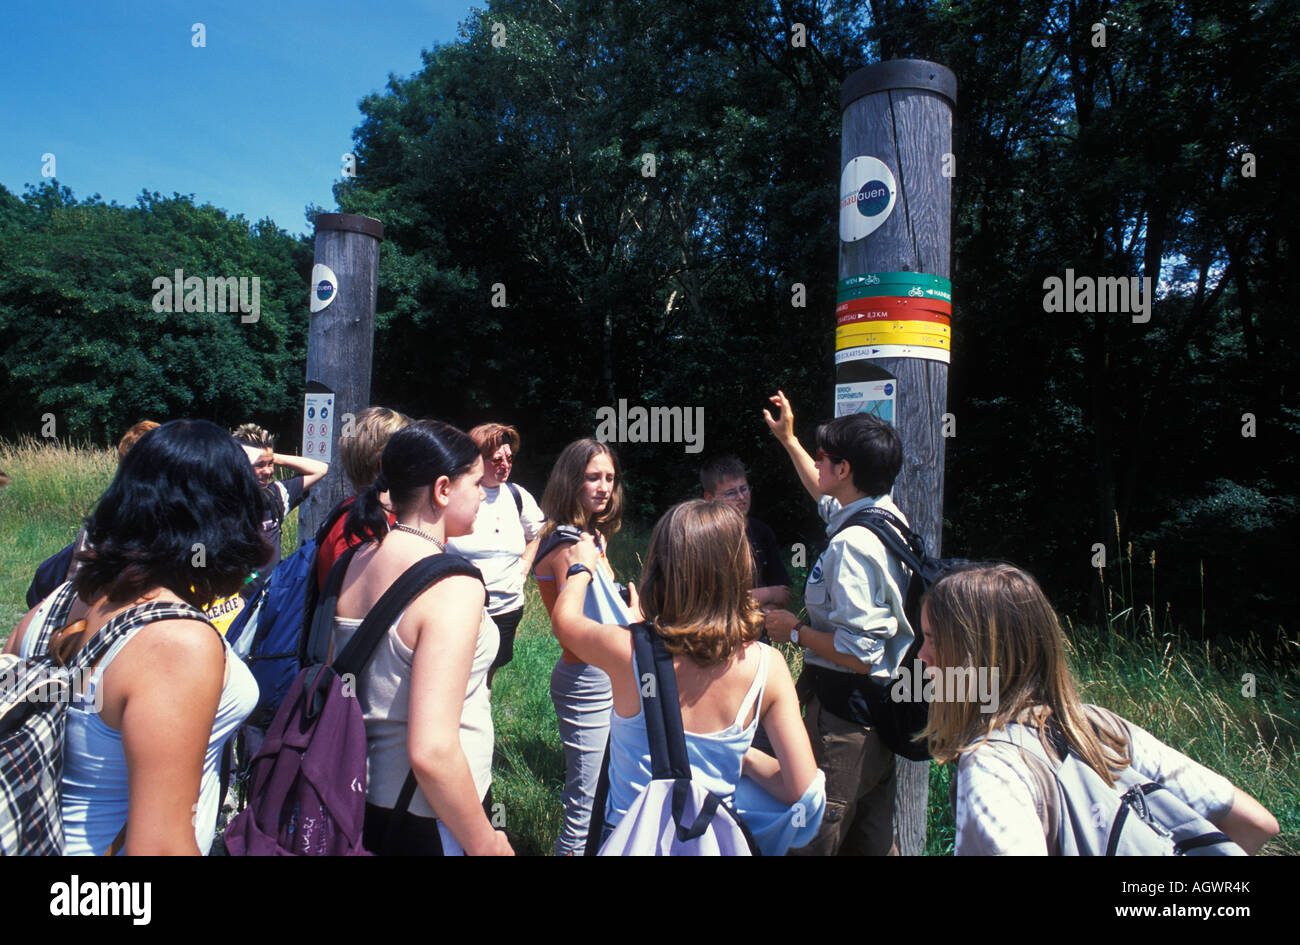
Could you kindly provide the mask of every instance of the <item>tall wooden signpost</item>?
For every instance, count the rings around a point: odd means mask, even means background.
[[[944,472],[944,421],[951,336],[951,182],[956,170],[952,149],[952,112],[956,96],[956,77],[946,67],[920,60],[893,60],[866,67],[852,74],[842,86],[842,148],[839,227],[840,245],[836,321],[836,415],[867,410],[892,421],[901,436],[905,460],[892,496],[933,555],[940,550]],[[899,851],[905,855],[919,855],[924,851],[929,765],[897,758],[896,828]]]
[[[322,214],[316,220],[314,261],[311,291],[311,311],[307,358],[307,401],[304,408],[303,455],[330,462],[329,474],[313,488],[300,508],[299,542],[313,535],[320,522],[345,494],[347,485],[337,459],[337,447],[352,418],[369,404],[377,287],[377,269],[384,226],[376,219],[352,214]]]

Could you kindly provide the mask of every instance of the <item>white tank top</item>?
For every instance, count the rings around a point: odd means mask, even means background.
[[[357,693],[367,732],[367,801],[380,807],[392,809],[411,768],[407,742],[413,651],[401,641],[396,630],[405,614],[405,609],[382,639],[358,682]],[[494,736],[486,674],[499,649],[499,632],[485,609],[482,614],[475,652],[460,719],[460,739],[480,802],[490,786]],[[360,626],[362,620],[335,617],[333,631],[334,653],[339,653]],[[431,818],[436,815],[422,791],[416,791],[408,809],[412,815]]]

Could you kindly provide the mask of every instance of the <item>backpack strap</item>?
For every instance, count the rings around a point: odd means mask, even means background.
[[[521,494],[519,489],[513,482],[507,482],[506,485],[512,495],[519,515],[522,515],[523,505]]]
[[[445,553],[428,556],[414,563],[393,583],[370,609],[357,631],[331,665],[335,672],[341,676],[350,673],[357,677],[369,662],[375,649],[396,620],[412,601],[431,586],[444,578],[455,575],[469,576],[483,582],[481,571],[464,558],[454,553]],[[331,572],[331,581],[339,563],[351,562],[351,555],[340,559]],[[353,555],[360,545],[348,549]],[[336,593],[332,610],[337,606]],[[338,580],[341,587],[342,574]]]
[[[599,854],[605,823],[605,812],[608,798],[610,754],[610,740],[607,739],[601,767],[597,782],[583,856],[595,856]]]
[[[60,633],[67,624],[69,616],[76,599],[76,595],[71,582],[65,582],[58,589],[46,612],[40,625],[34,629],[37,631],[29,650],[34,659],[46,656],[56,633]]]
[[[300,651],[300,665],[305,668],[327,662],[334,618],[336,613],[338,599],[348,566],[362,544],[357,544],[346,549],[333,564],[316,604],[307,615],[308,626]],[[314,574],[308,579],[313,586],[315,582]]]
[[[692,823],[685,823],[685,808],[690,796],[691,769],[682,720],[672,654],[668,650],[663,640],[648,622],[642,622],[631,626],[637,665],[641,673],[641,697],[651,757],[652,777],[656,780],[673,780],[672,811],[678,841],[685,842],[701,837],[711,824],[722,799],[710,791]],[[647,666],[653,668],[651,680],[645,680]]]
[[[266,490],[268,504],[271,508],[272,515],[277,524],[282,524],[289,512],[289,498],[287,489],[281,480],[277,479],[269,484]]]
[[[639,676],[641,699],[651,758],[652,778],[656,780],[691,779],[691,770],[687,753],[672,657],[662,640],[647,622],[630,626]]]
[[[65,663],[70,674],[85,673],[100,662],[110,649],[135,631],[152,622],[174,619],[187,619],[201,622],[218,632],[201,610],[187,603],[168,601],[155,601],[126,609],[119,613],[88,637],[74,656]],[[69,592],[66,600],[62,597],[56,601],[36,643],[61,648],[63,639],[53,640],[54,636],[64,631],[84,633],[86,629],[84,619],[65,627],[75,594],[70,593],[72,585],[68,585],[59,593]],[[32,651],[38,655],[44,655],[43,651]]]
[[[875,535],[890,553],[901,559],[913,574],[922,575],[922,565],[925,555],[924,541],[888,510],[878,507],[867,507],[856,512],[837,530],[832,537],[853,526],[863,526]]]
[[[582,531],[574,526],[560,525],[551,531],[540,543],[534,559],[534,572],[537,565],[559,546],[580,541],[582,537]]]
[[[1064,826],[1061,794],[1063,787],[1047,757],[1043,752],[1032,729],[1025,728],[1026,742],[1031,742],[1037,746],[1037,751],[1026,748],[1019,742],[1009,738],[987,739],[990,743],[1012,745],[1024,762],[1041,827],[1043,829],[1049,855],[1060,855],[1060,833]],[[954,818],[956,815],[956,797],[959,775],[951,781],[950,802]]]

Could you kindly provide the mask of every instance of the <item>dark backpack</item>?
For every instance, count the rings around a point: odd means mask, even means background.
[[[652,779],[608,838],[602,837],[609,784],[609,748],[607,744],[594,802],[584,855],[762,855],[742,817],[722,798],[693,781],[681,713],[672,654],[648,622],[630,625],[638,671],[655,682],[642,688],[641,699],[650,753]]]
[[[534,558],[534,572],[537,564],[544,560],[550,553],[560,546],[581,541],[583,533],[581,529],[568,525],[558,525],[546,537],[541,540]]]
[[[363,670],[401,612],[428,587],[450,575],[469,575],[482,580],[479,570],[456,554],[438,554],[417,561],[382,595],[332,665],[318,664],[300,671],[252,760],[250,805],[231,820],[224,837],[230,855],[367,855],[362,843],[367,789],[365,723],[354,690]],[[361,545],[350,547],[333,565],[317,610],[318,622],[332,623],[346,568]],[[418,785],[413,772],[409,772],[400,792],[383,846],[388,848]]]
[[[899,699],[893,691],[899,675],[909,673],[923,645],[920,614],[922,593],[945,575],[966,565],[962,559],[935,559],[926,552],[924,540],[887,509],[868,507],[858,511],[836,530],[832,538],[850,527],[863,526],[875,534],[890,555],[901,560],[910,573],[904,605],[905,615],[914,632],[914,639],[906,652],[895,677],[887,683],[880,683],[869,676],[831,671],[815,672],[814,686],[820,702],[833,714],[874,728],[894,753],[915,761],[929,760],[930,756],[924,743],[913,742],[912,737],[924,729],[928,721],[928,704],[921,699],[921,692],[910,693],[908,698]]]
[[[33,608],[62,584],[73,577],[74,554],[78,551],[85,550],[88,545],[86,538],[86,530],[83,525],[74,541],[39,564],[26,595],[27,609]]]

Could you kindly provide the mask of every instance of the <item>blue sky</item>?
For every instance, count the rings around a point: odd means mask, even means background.
[[[97,192],[105,199],[132,205],[141,190],[187,193],[253,222],[268,216],[292,234],[307,232],[303,209],[311,202],[333,210],[332,184],[341,177],[341,155],[349,151],[363,96],[384,89],[390,73],[407,76],[421,68],[420,50],[455,41],[458,25],[470,12],[470,0],[381,0],[365,3],[330,0],[207,0],[108,0],[59,3],[6,0],[0,48],[0,182],[14,194],[42,181],[43,155],[54,154],[55,177],[80,199]],[[206,47],[194,47],[194,23],[203,23]]]

